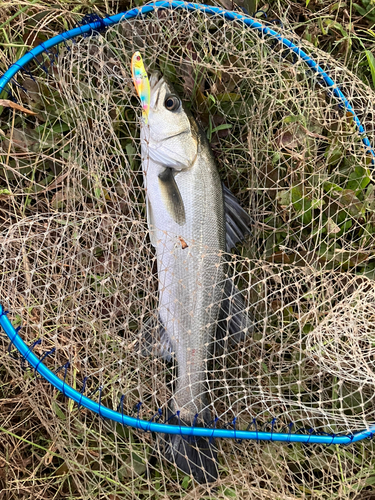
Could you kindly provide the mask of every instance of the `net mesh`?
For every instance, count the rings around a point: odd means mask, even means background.
[[[251,234],[226,261],[226,272],[241,291],[255,330],[236,345],[226,342],[211,347],[206,369],[207,406],[218,427],[245,429],[273,430],[277,432],[351,433],[370,427],[375,419],[374,383],[375,325],[374,259],[375,203],[370,156],[364,149],[353,118],[321,84],[321,78],[277,42],[239,24],[197,13],[158,12],[148,17],[122,23],[96,36],[80,39],[44,54],[20,75],[11,90],[18,103],[35,114],[31,115],[10,107],[2,110],[0,179],[1,249],[0,297],[15,327],[22,324],[22,338],[31,345],[38,337],[43,341],[32,348],[40,356],[55,348],[44,363],[61,373],[69,384],[115,410],[122,400],[124,413],[151,420],[161,409],[165,417],[177,375],[177,366],[155,356],[145,356],[136,348],[143,325],[158,308],[156,257],[148,235],[140,154],[139,125],[140,108],[130,77],[131,54],[140,49],[148,70],[157,69],[167,76],[207,133],[222,179],[252,218]],[[165,498],[173,492],[179,498],[365,498],[374,459],[371,440],[347,447],[216,440],[220,477],[214,485],[197,485],[164,458],[163,436],[156,436],[106,422],[73,404],[6,354],[7,344],[3,337],[2,361],[53,443],[50,451],[64,460],[57,476],[69,471],[71,480],[59,485],[58,492],[67,496],[74,489],[84,498]],[[352,72],[305,42],[295,41],[327,71],[351,102],[374,145],[375,95]]]

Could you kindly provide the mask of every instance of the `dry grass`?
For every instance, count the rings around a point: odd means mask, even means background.
[[[94,418],[87,414],[86,424],[91,430],[84,443],[80,437],[79,418],[71,416],[65,427],[76,437],[66,435],[66,449],[60,451],[56,445],[56,434],[46,434],[46,421],[56,419],[55,428],[61,431],[64,414],[60,408],[65,406],[50,387],[41,380],[35,385],[31,372],[21,372],[18,362],[10,360],[6,339],[2,335],[0,342],[0,500],[107,498],[114,500],[125,498],[151,498],[146,481],[134,480],[129,472],[130,466],[143,468],[142,457],[148,457],[147,446],[139,443],[134,444],[135,456],[120,458],[125,467],[119,475],[118,463],[110,461],[114,442],[129,439],[129,435],[117,428],[116,434],[108,423],[90,426]],[[349,67],[367,84],[375,88],[375,61],[370,57],[375,48],[374,14],[369,3],[364,3],[358,7],[353,3],[310,0],[309,4],[280,0],[268,6],[268,19],[279,18],[298,34],[334,56]],[[87,13],[116,13],[131,7],[127,1],[106,0],[88,0],[80,2],[69,0],[55,2],[10,0],[0,2],[0,72],[4,71],[27,50],[56,34],[72,27]],[[227,475],[228,481],[212,492],[191,486],[186,478],[176,477],[168,483],[169,489],[161,489],[158,495],[154,489],[152,498],[199,498],[223,498],[296,499],[285,491],[280,491],[280,495],[267,491],[260,477],[256,481],[256,466],[252,464],[252,480],[242,486],[239,481],[246,475],[239,463],[239,470]],[[367,445],[358,451],[358,467],[353,469],[362,485],[360,494],[356,490],[355,481],[351,484],[337,483],[337,492],[332,491],[329,500],[340,497],[340,491],[357,500],[371,500],[375,481],[374,464],[366,462]],[[282,459],[288,464],[291,456],[297,456],[292,473],[303,475],[304,453],[298,446],[279,453],[271,444],[265,452],[261,447],[254,447],[254,457],[263,455],[271,470],[273,462]],[[15,221],[16,215],[20,220],[26,211],[12,212],[0,193],[0,226],[3,232]],[[340,459],[344,459],[346,450],[333,452],[332,469],[340,479]],[[0,130],[9,128],[9,119],[0,114]],[[74,478],[82,477],[82,484],[72,478],[69,471],[74,466],[79,472]],[[301,498],[308,498],[312,492],[305,491],[301,480]],[[231,489],[229,479],[233,479],[238,478],[236,489]],[[47,180],[52,191],[57,177]],[[244,2],[244,6],[254,8],[254,4]],[[241,176],[236,187],[241,192]],[[257,4],[256,9],[266,9],[262,4]],[[283,481],[289,472],[285,466]],[[275,490],[279,478],[273,478]],[[361,459],[367,470],[360,469]],[[23,207],[27,212],[27,202]],[[182,486],[177,488],[179,480]]]

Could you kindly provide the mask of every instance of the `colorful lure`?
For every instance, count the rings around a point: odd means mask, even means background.
[[[141,100],[142,107],[142,111],[143,119],[147,125],[148,120],[148,116],[150,107],[150,85],[146,70],[145,70],[142,58],[140,52],[135,52],[132,58],[132,62],[131,64],[133,81],[137,92]]]

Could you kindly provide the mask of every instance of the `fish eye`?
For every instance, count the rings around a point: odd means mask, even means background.
[[[166,98],[165,101],[164,106],[165,104],[166,109],[173,112],[178,110],[181,104],[181,103],[180,99],[176,96],[175,95],[171,95]]]

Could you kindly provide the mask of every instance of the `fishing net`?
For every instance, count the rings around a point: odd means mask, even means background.
[[[21,336],[50,369],[58,372],[65,382],[102,404],[146,420],[165,421],[178,371],[176,364],[139,350],[140,330],[158,308],[156,257],[148,235],[140,154],[139,124],[140,108],[130,77],[130,58],[136,50],[141,51],[148,73],[155,69],[167,76],[207,134],[222,180],[251,216],[251,234],[225,261],[225,272],[242,294],[244,305],[254,328],[238,342],[213,341],[205,373],[207,403],[213,427],[338,435],[368,429],[375,420],[375,315],[374,260],[375,203],[371,161],[352,116],[301,59],[278,42],[240,24],[198,13],[158,11],[151,15],[120,23],[102,33],[68,42],[46,52],[24,70],[9,87],[21,108],[2,107],[1,122],[0,211],[1,215],[0,296],[15,327],[22,325]],[[216,483],[198,485],[164,458],[164,436],[139,431],[106,421],[69,401],[16,357],[16,350],[2,337],[1,360],[51,441],[49,461],[60,459],[57,476],[70,475],[56,486],[56,498],[170,498],[239,498],[243,499],[364,498],[371,494],[374,453],[372,440],[343,447],[215,439],[220,475]],[[370,142],[375,143],[375,94],[348,69],[308,44],[294,39],[337,82],[366,129]]]

